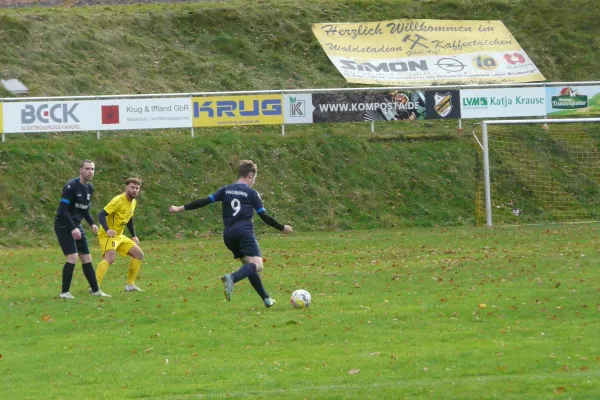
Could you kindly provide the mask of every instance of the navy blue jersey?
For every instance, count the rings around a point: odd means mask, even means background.
[[[258,213],[265,211],[262,201],[257,191],[251,188],[247,185],[243,183],[234,183],[218,189],[214,194],[209,196],[212,202],[218,201],[222,201],[222,210],[223,220],[226,230],[234,227],[237,229],[249,229],[253,230],[253,224],[252,220],[255,209]]]
[[[80,225],[82,220],[88,216],[89,216],[89,210],[94,189],[92,183],[82,184],[80,182],[80,177],[71,180],[66,183],[63,189],[60,202],[64,204],[68,205],[68,213],[72,221],[76,225]],[[61,219],[60,209],[60,205],[56,215],[57,219]]]

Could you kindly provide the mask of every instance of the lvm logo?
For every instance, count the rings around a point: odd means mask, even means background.
[[[290,97],[290,117],[304,117],[306,113],[306,104],[305,100],[299,100],[295,97]]]
[[[462,99],[462,105],[466,107],[486,107],[490,104],[487,97],[465,97],[463,98]]]

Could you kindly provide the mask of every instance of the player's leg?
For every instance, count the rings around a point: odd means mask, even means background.
[[[275,304],[275,300],[271,299],[264,287],[259,272],[263,270],[263,263],[259,245],[254,234],[245,234],[239,240],[239,251],[243,256],[239,258],[243,264],[240,269],[232,274],[232,280],[235,282],[242,279],[247,278],[255,290],[259,295],[263,301],[266,307],[270,307]]]
[[[127,283],[124,289],[129,292],[134,291],[144,291],[135,284],[135,280],[141,267],[144,257],[144,253],[142,249],[138,246],[134,244],[126,253],[131,257],[129,266],[128,270]],[[123,244],[118,248],[120,249]]]
[[[237,233],[226,230],[223,237],[224,243],[229,250],[233,253],[234,258],[240,258],[244,256],[239,250],[239,244],[238,237]],[[220,278],[224,284],[224,294],[227,301],[231,301],[231,297],[234,287],[234,283],[237,282],[233,280],[232,274],[226,274]],[[238,275],[238,281],[242,279]]]
[[[76,242],[73,238],[70,230],[65,226],[55,225],[54,229],[59,243],[64,255],[66,256],[66,261],[63,266],[62,275],[62,286],[60,298],[69,299],[75,298],[70,293],[70,288],[74,270],[78,257]]]
[[[105,252],[102,260],[98,265],[96,269],[96,275],[98,283],[101,284],[103,279],[109,268],[114,262],[116,258],[116,250],[110,249]]]
[[[248,275],[248,279],[252,285],[255,290],[259,295],[263,301],[266,307],[270,307],[275,304],[275,300],[271,298],[265,289],[262,282],[259,272],[263,270],[262,257],[260,256],[244,256],[241,261],[245,263],[244,265],[249,265],[251,270],[254,270]]]
[[[105,233],[99,233],[98,236],[99,244],[103,255],[103,259],[98,265],[96,272],[96,276],[99,283],[101,283],[110,266],[113,264],[116,258],[116,250],[120,242],[120,237],[116,237],[112,238]]]
[[[123,235],[113,238],[116,245],[116,252],[123,256],[131,256],[130,263],[128,270],[127,282],[125,286],[125,291],[143,291],[135,285],[135,281],[142,263],[144,256],[143,250],[131,239]]]
[[[100,290],[96,275],[92,263],[92,258],[90,253],[88,244],[85,232],[81,229],[82,233],[81,235],[81,239],[76,241],[77,246],[80,260],[81,260],[83,272],[90,286],[89,293],[95,296],[107,297],[111,297]]]

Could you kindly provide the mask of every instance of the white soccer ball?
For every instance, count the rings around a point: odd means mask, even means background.
[[[293,307],[296,308],[305,308],[310,306],[311,302],[311,296],[309,292],[305,290],[301,289],[294,291],[291,296],[290,302]]]

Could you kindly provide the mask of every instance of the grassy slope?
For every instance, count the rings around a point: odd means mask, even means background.
[[[594,0],[579,0],[576,7],[562,0],[537,0],[534,7],[527,1],[481,1],[459,0],[428,1],[388,0],[377,1],[325,0],[294,1],[277,0],[254,2],[235,0],[224,3],[215,3],[114,7],[6,10],[0,11],[0,39],[3,49],[0,55],[1,75],[23,79],[35,95],[143,93],[161,92],[332,87],[346,86],[345,81],[330,63],[311,32],[311,23],[334,21],[366,21],[403,18],[466,19],[501,19],[549,80],[587,80],[600,79],[596,54],[588,49],[600,48],[600,11]]]
[[[346,124],[288,128],[286,138],[279,137],[275,128],[201,130],[203,137],[192,140],[182,133],[122,134],[98,141],[87,135],[72,135],[55,139],[43,135],[23,138],[10,137],[8,143],[0,146],[0,228],[3,233],[0,244],[51,233],[51,221],[61,185],[76,173],[76,165],[83,156],[94,159],[98,165],[96,208],[119,191],[122,178],[136,173],[148,182],[139,215],[141,234],[152,237],[173,235],[184,229],[199,230],[220,229],[217,211],[200,213],[209,220],[201,221],[194,214],[183,217],[181,225],[172,226],[163,211],[170,202],[180,203],[210,192],[231,179],[230,166],[239,158],[253,158],[262,166],[259,188],[274,215],[303,229],[363,228],[405,225],[458,224],[473,218],[474,154],[469,139],[446,139],[454,130],[449,123],[417,125],[380,125],[376,130],[387,138],[398,139],[400,131],[423,138],[432,133],[434,141],[374,140],[360,135],[369,129],[363,124]],[[580,1],[576,9],[561,1],[538,1],[535,8],[522,1],[444,1],[436,2],[382,1],[282,1],[212,3],[144,6],[4,10],[0,12],[0,64],[2,77],[18,77],[32,89],[32,95],[99,94],[331,87],[347,86],[309,31],[312,22],[378,20],[404,17],[450,19],[502,19],[549,80],[599,80],[595,53],[587,50],[600,46],[597,22],[600,12],[593,1]]]
[[[2,227],[8,232],[3,241],[51,232],[52,220],[64,181],[76,175],[78,160],[85,155],[97,163],[97,174],[94,181],[97,190],[96,211],[122,189],[121,182],[129,175],[139,175],[146,181],[137,218],[140,235],[145,237],[172,236],[183,230],[188,232],[221,229],[219,210],[201,210],[171,218],[166,211],[169,204],[181,204],[212,193],[221,185],[233,180],[233,164],[243,156],[255,160],[260,166],[258,188],[271,214],[304,230],[316,229],[390,227],[402,225],[461,224],[473,217],[474,190],[473,163],[474,151],[469,140],[455,139],[402,143],[357,136],[352,138],[335,134],[299,134],[284,137],[271,133],[255,133],[247,131],[244,135],[226,132],[194,138],[183,136],[111,137],[98,141],[92,136],[65,137],[58,140],[28,138],[10,140],[0,151],[2,172],[0,205],[3,210]],[[163,148],[148,157],[148,148]],[[358,129],[366,130],[366,126],[360,125]]]

